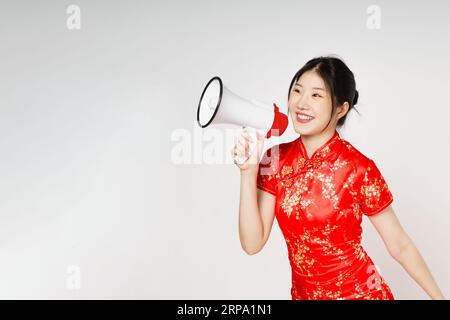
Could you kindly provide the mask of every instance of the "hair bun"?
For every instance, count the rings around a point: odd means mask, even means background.
[[[353,105],[356,105],[358,101],[359,94],[357,90],[355,90],[355,92],[353,100]]]

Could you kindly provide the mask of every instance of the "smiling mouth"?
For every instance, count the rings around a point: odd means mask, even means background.
[[[308,123],[314,119],[314,117],[308,116],[307,116],[303,114],[296,113],[296,118],[298,122],[303,123]]]

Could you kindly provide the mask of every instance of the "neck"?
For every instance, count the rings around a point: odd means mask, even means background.
[[[301,135],[301,139],[302,141],[308,156],[308,158],[311,158],[315,151],[326,143],[334,134],[336,130],[334,129],[332,130],[327,130],[321,133],[314,135]]]

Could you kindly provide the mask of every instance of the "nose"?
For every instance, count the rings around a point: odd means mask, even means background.
[[[303,111],[310,109],[308,98],[308,96],[304,94],[300,95],[299,96],[299,97],[293,101],[294,110]]]

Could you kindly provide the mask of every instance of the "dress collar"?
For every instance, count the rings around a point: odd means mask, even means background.
[[[335,130],[333,136],[321,146],[312,154],[311,158],[308,157],[305,147],[301,138],[301,135],[298,139],[299,153],[298,169],[306,169],[311,167],[318,168],[324,162],[332,163],[338,156],[341,150],[343,144],[339,133]]]

